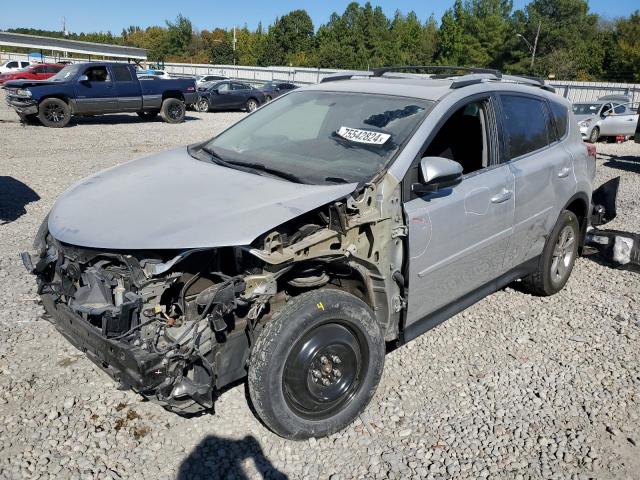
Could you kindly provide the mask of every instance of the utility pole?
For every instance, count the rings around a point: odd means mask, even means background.
[[[521,34],[517,32],[516,36],[522,39],[526,44],[528,48],[531,53],[531,58],[530,69],[533,71],[539,36],[541,28],[541,20],[539,20],[537,27],[536,35],[535,36],[533,45]]]
[[[236,28],[234,25],[233,30],[233,40],[232,44],[233,48],[233,58],[234,66],[236,63],[236,44],[237,40],[236,35]]]
[[[541,20],[539,20],[536,34],[532,51],[531,66],[531,70],[533,71],[537,46],[538,41],[541,27]]]

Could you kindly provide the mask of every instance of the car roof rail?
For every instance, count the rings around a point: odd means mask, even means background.
[[[418,70],[426,71],[441,72],[449,71],[453,72],[458,71],[463,72],[483,74],[490,74],[498,78],[502,78],[502,72],[496,69],[456,66],[430,65],[419,65],[415,66],[393,66],[381,67],[372,69],[373,75],[375,77],[379,77],[387,73],[394,72]],[[443,78],[447,78],[451,75],[441,77]]]
[[[328,75],[322,78],[319,83],[325,83],[334,81],[347,80],[357,76],[362,77],[368,77],[372,76],[372,71],[343,71]]]

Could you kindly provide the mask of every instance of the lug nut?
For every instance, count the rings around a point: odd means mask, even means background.
[[[328,386],[330,383],[329,379],[325,378],[324,379],[323,377],[322,382],[324,386]]]
[[[333,355],[332,358],[333,363],[340,364],[341,362],[340,358],[336,355]]]
[[[317,370],[313,369],[315,370],[312,370],[312,374],[314,378],[318,378],[321,377],[321,372]]]
[[[322,364],[326,364],[328,361],[327,357],[323,355],[322,357],[321,355],[320,361]]]
[[[341,376],[342,375],[340,370],[336,369],[333,370],[333,374],[336,378],[340,378]]]

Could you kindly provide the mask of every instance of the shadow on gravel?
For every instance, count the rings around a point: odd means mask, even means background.
[[[604,166],[634,173],[640,173],[640,156],[627,155],[623,156],[618,156],[607,154],[598,153],[598,155],[603,157],[608,160],[604,163]]]
[[[224,479],[231,478],[240,480],[249,479],[241,464],[246,459],[253,459],[256,469],[264,479],[286,480],[288,477],[274,467],[264,454],[257,440],[251,436],[247,436],[240,440],[232,440],[210,435],[201,441],[182,463],[178,471],[177,480],[206,479]]]
[[[0,225],[11,222],[19,218],[26,213],[25,205],[39,200],[40,196],[32,189],[28,186],[15,178],[8,176],[0,176]]]
[[[128,115],[120,115],[117,114],[113,115],[102,115],[79,117],[73,117],[68,126],[95,125],[105,125],[128,124],[159,123],[164,123],[160,117],[153,119],[143,119],[134,114]],[[202,120],[201,119],[187,114],[184,119],[185,122]]]

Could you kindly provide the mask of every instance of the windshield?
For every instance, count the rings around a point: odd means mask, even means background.
[[[596,103],[585,103],[583,104],[574,104],[572,108],[575,115],[595,115],[603,104]]]
[[[369,94],[309,91],[298,91],[287,95],[261,108],[244,120],[233,126],[205,145],[205,149],[226,161],[237,165],[248,164],[261,167],[266,171],[284,172],[304,183],[319,184],[368,181],[392,160],[423,119],[432,102],[420,99]]]
[[[55,75],[47,79],[50,81],[66,81],[71,79],[80,69],[82,65],[68,65],[63,68]]]

